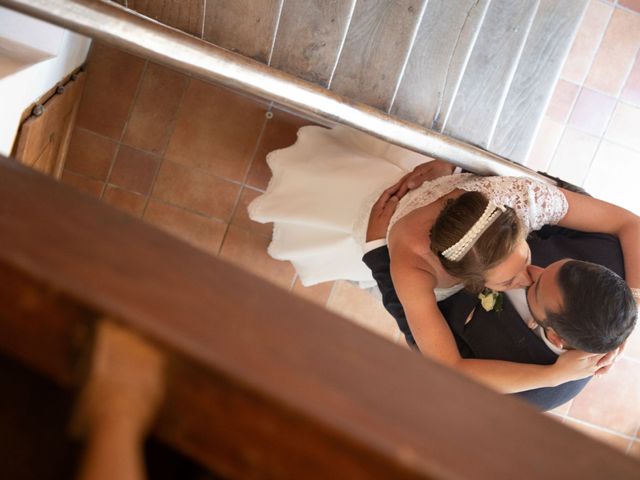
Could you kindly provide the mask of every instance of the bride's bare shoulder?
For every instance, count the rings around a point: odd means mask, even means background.
[[[439,262],[436,256],[431,252],[428,229],[420,228],[416,229],[410,224],[400,225],[389,238],[389,251],[391,259],[392,270],[408,272],[409,271],[419,271],[432,275],[436,280],[438,277],[438,270]]]
[[[430,249],[430,232],[434,223],[447,201],[454,199],[461,195],[465,191],[457,189],[427,205],[414,210],[396,222],[389,234],[389,249],[392,267],[396,273],[400,270],[409,271],[420,271],[431,276],[436,284],[450,283],[452,279],[444,270],[437,257]]]
[[[391,275],[395,284],[398,283],[403,285],[407,283],[412,284],[419,280],[423,287],[428,286],[428,288],[436,288],[439,282],[439,277],[437,269],[429,259],[415,251],[408,249],[400,249],[391,253]]]

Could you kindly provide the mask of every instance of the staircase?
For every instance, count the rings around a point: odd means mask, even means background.
[[[169,1],[119,0],[119,4],[217,45],[239,53],[397,117],[483,148],[521,164],[525,160],[587,2],[583,0],[339,0],[207,0]]]
[[[6,307],[0,314],[0,350],[69,390],[75,385],[102,326],[116,324],[153,346],[166,361],[164,402],[152,434],[207,468],[229,478],[470,478],[479,479],[511,478],[516,471],[521,478],[637,478],[637,462],[574,432],[511,399],[500,396],[361,329],[234,267],[231,263],[199,251],[139,221],[90,199],[0,156],[0,221],[4,249],[0,249],[0,299]],[[284,1],[127,0],[122,3],[198,37],[215,42],[347,97],[340,111],[350,108],[349,99],[362,102],[383,112],[499,152],[510,150],[512,158],[528,149],[526,131],[534,131],[585,2],[469,1],[394,2]],[[176,32],[153,32],[111,17],[109,23],[98,23],[102,39],[123,47],[125,30],[156,60],[164,55],[176,65],[176,51],[191,53],[194,64],[180,64],[194,78],[223,57],[210,57],[182,42]],[[72,12],[103,8],[107,2],[46,0],[46,6],[61,24],[73,24]],[[396,120],[385,118],[375,128],[400,131]],[[437,142],[422,144],[426,152],[452,140],[438,135]],[[170,81],[159,82],[168,98],[178,96]],[[157,48],[152,36],[165,38],[175,50]],[[90,22],[75,21],[79,31],[91,33]],[[278,85],[278,71],[259,79]],[[362,119],[368,111],[359,107],[351,109]],[[326,103],[336,102],[335,96],[318,96]],[[465,449],[465,462],[459,462],[461,444]],[[234,67],[246,60],[236,55]]]

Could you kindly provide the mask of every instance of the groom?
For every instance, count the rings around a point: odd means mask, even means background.
[[[438,304],[454,335],[461,356],[465,358],[496,359],[523,363],[550,364],[555,362],[560,351],[557,347],[562,342],[571,346],[586,343],[601,352],[605,344],[597,345],[601,338],[619,336],[613,340],[617,346],[631,333],[637,316],[637,310],[632,298],[620,297],[620,278],[603,268],[579,262],[560,262],[567,258],[596,263],[605,266],[623,277],[624,273],[622,252],[617,239],[608,235],[578,232],[559,227],[546,226],[528,239],[532,254],[532,265],[549,268],[531,270],[534,283],[530,288],[530,303],[537,300],[541,305],[531,305],[538,315],[530,315],[523,291],[510,291],[505,295],[502,312],[486,311],[480,306],[477,298],[463,291],[446,299]],[[411,347],[417,348],[391,280],[389,253],[386,245],[374,241],[367,244],[374,247],[364,255],[363,260],[372,271],[382,293],[384,306],[396,320]],[[557,386],[526,391],[515,394],[544,410],[548,410],[567,402],[581,391],[590,379],[586,378]],[[392,200],[386,211],[370,222],[368,241],[383,237],[376,232],[386,231],[386,222],[395,207]],[[580,325],[585,316],[592,320],[596,311],[602,312],[602,322],[596,326],[596,335],[589,335],[588,328]],[[533,320],[544,323],[546,335],[537,335],[523,319],[528,316],[527,321]],[[563,340],[554,330],[559,329],[558,321],[565,323]],[[566,305],[557,306],[557,298]],[[566,271],[561,277],[558,270]],[[596,281],[599,288],[592,289]]]

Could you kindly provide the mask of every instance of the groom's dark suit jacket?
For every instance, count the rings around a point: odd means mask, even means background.
[[[527,327],[505,295],[502,312],[487,312],[479,306],[479,299],[463,291],[438,303],[439,307],[454,334],[461,356],[465,358],[494,359],[525,363],[542,364],[553,364],[557,357],[538,336]],[[553,226],[546,226],[539,231],[533,233],[528,240],[532,253],[532,264],[543,267],[563,258],[571,258],[601,264],[624,276],[623,259],[619,241],[610,235],[584,233]],[[391,280],[389,253],[387,247],[380,247],[364,255],[363,259],[372,271],[382,293],[384,306],[396,320],[409,345],[417,348]],[[590,379],[584,379],[555,387],[532,390],[515,394],[544,410],[551,409],[568,401],[580,392]],[[475,307],[475,312],[471,321],[465,325],[465,320]]]

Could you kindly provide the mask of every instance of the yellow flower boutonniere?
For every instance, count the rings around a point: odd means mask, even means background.
[[[496,292],[490,289],[486,288],[477,296],[481,300],[481,304],[484,310],[488,312],[492,310],[498,312],[502,311],[503,301],[503,292]]]

